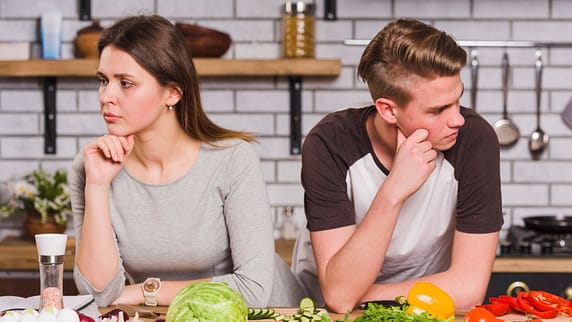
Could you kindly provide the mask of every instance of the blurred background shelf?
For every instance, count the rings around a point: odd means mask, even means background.
[[[212,77],[239,76],[339,76],[341,69],[341,61],[337,59],[229,59],[207,58],[196,58],[194,60],[199,76]],[[38,60],[10,61],[0,61],[0,76],[6,77],[95,77],[98,61],[94,59],[48,60]]]

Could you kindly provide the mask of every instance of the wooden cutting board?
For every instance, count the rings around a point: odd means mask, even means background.
[[[515,322],[522,322],[526,321],[526,317],[522,314],[511,314],[500,317],[500,318],[506,321]],[[542,321],[549,322],[567,322],[571,321],[571,317],[557,316],[556,318],[552,319],[542,319]]]

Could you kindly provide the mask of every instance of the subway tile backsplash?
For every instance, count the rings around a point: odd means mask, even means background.
[[[459,40],[523,40],[572,43],[572,1],[561,0],[337,0],[337,21],[324,21],[324,0],[317,0],[316,57],[325,59],[337,58],[342,60],[342,72],[338,78],[307,77],[303,80],[303,135],[327,113],[349,106],[366,104],[371,100],[364,85],[355,73],[363,47],[343,45],[344,38],[368,39],[391,19],[402,16],[419,18],[445,30]],[[501,151],[502,192],[504,197],[505,229],[512,223],[521,224],[524,216],[539,214],[572,213],[572,130],[563,123],[560,114],[572,96],[572,47],[543,50],[545,67],[543,81],[541,126],[551,137],[550,146],[539,161],[532,161],[528,149],[528,136],[536,126],[534,80],[534,48],[507,48],[512,68],[508,99],[509,115],[521,130],[521,136],[516,146]],[[66,77],[58,79],[57,106],[57,155],[43,155],[43,100],[41,82],[36,78],[16,78],[0,77],[0,200],[5,199],[5,183],[11,176],[26,173],[40,164],[47,168],[69,167],[73,158],[86,142],[106,131],[98,112],[96,79]],[[225,126],[257,133],[259,153],[273,211],[277,218],[286,206],[293,206],[296,226],[304,226],[303,191],[300,184],[300,157],[289,155],[288,79],[284,77],[228,78],[201,79],[205,109],[214,120]],[[223,58],[278,58],[281,51],[280,8],[284,0],[148,0],[136,1],[92,0],[92,18],[100,20],[105,28],[123,15],[142,13],[158,13],[174,21],[196,23],[228,33],[234,42]],[[79,19],[78,1],[73,0],[0,0],[0,42],[30,42],[37,58],[39,44],[37,29],[41,11],[59,9],[63,14],[64,38],[63,57],[73,58],[73,41],[77,31],[90,23]],[[477,109],[491,124],[502,117],[501,65],[502,48],[479,48],[479,91],[477,97]],[[469,104],[470,74],[467,67],[462,74],[466,87],[461,103]],[[14,227],[13,223],[0,222],[0,237]]]

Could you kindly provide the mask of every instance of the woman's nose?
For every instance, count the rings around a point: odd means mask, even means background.
[[[110,84],[107,84],[107,85],[99,87],[99,98],[101,105],[116,101],[116,95],[113,89],[113,86],[110,86]]]

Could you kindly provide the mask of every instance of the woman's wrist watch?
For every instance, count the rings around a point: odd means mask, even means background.
[[[148,306],[157,306],[157,302],[156,298],[159,291],[161,287],[161,283],[159,278],[153,277],[148,277],[143,283],[141,287],[142,289],[143,295],[145,299],[145,305]]]

